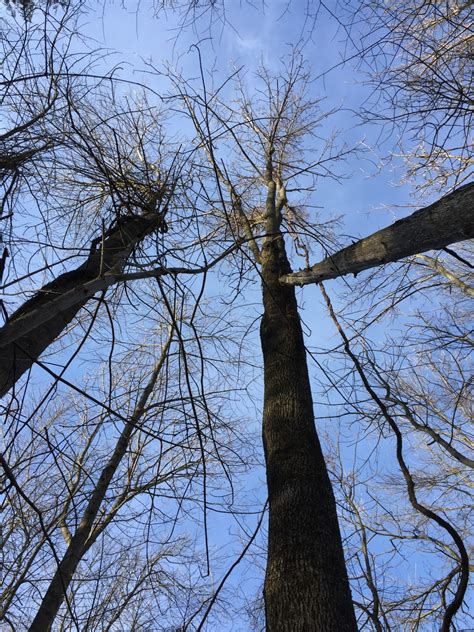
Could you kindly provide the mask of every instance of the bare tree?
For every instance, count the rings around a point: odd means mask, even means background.
[[[206,523],[210,509],[239,514],[238,493],[232,488],[234,473],[246,469],[248,448],[239,442],[238,424],[226,414],[232,410],[225,382],[227,364],[231,364],[231,356],[223,357],[235,344],[231,337],[216,339],[209,333],[209,310],[204,321],[192,316],[193,303],[186,312],[180,306],[180,290],[165,287],[166,300],[159,289],[149,295],[155,306],[146,337],[139,346],[130,345],[130,336],[119,336],[120,318],[115,314],[114,345],[128,350],[120,353],[101,348],[111,337],[106,319],[95,325],[104,338],[87,344],[86,357],[106,360],[95,375],[88,374],[67,396],[70,384],[52,383],[64,397],[45,402],[44,395],[31,412],[23,405],[20,420],[13,409],[7,417],[9,441],[2,459],[8,501],[4,509],[5,592],[2,596],[2,617],[17,629],[69,628],[90,629],[132,625],[164,629],[197,625],[212,596],[207,564],[214,551],[210,541],[201,546],[194,541]],[[223,364],[218,378],[215,374],[213,355]],[[171,336],[162,331],[164,320],[169,322]],[[48,410],[51,416],[44,421],[37,411]],[[167,304],[174,305],[180,321],[168,309]],[[154,607],[139,608],[145,601]],[[247,503],[240,510],[248,513]]]
[[[371,458],[354,455],[357,466],[352,473],[345,471],[340,457],[332,465],[341,484],[335,487],[344,493],[343,505],[349,503],[342,522],[349,521],[348,553],[349,567],[356,578],[362,570],[366,583],[358,588],[359,596],[355,600],[375,629],[423,629],[428,624],[449,631],[456,623],[469,625],[469,614],[462,601],[467,597],[472,487],[469,470],[473,467],[471,431],[472,401],[469,356],[472,346],[469,323],[469,302],[464,286],[472,282],[472,274],[462,251],[450,266],[452,281],[433,267],[427,267],[416,257],[411,265],[388,274],[379,272],[371,288],[368,282],[361,282],[357,291],[351,290],[347,308],[334,306],[323,287],[323,293],[333,322],[343,342],[331,350],[332,382],[346,401],[332,407],[334,415],[339,406],[351,420],[351,436],[362,436],[366,450],[372,445]],[[396,321],[398,330],[386,326],[386,344],[377,343],[377,328],[394,321],[393,311],[403,301],[405,315],[410,307],[414,313]],[[409,573],[417,563],[417,580],[411,583],[398,580],[392,586],[382,578],[404,576],[394,569],[412,558]],[[387,455],[393,448],[400,472],[393,471]],[[365,556],[359,557],[359,535]],[[404,507],[403,488],[410,505]],[[328,381],[324,380],[324,390],[328,390]],[[352,568],[353,559],[360,568]]]
[[[177,82],[178,97],[182,100],[196,128],[199,143],[216,177],[216,187],[225,229],[246,238],[251,265],[256,267],[261,280],[264,311],[260,327],[264,366],[263,431],[269,501],[269,543],[264,593],[267,630],[315,629],[336,630],[355,630],[356,626],[338,526],[334,498],[315,427],[305,348],[295,293],[291,286],[280,284],[280,277],[291,271],[285,240],[285,232],[294,230],[295,223],[312,226],[290,201],[287,189],[301,189],[300,176],[305,175],[310,186],[321,172],[331,175],[328,163],[344,156],[348,149],[335,150],[331,141],[322,145],[319,157],[308,163],[302,151],[301,138],[312,133],[323,115],[319,112],[317,102],[308,100],[305,94],[309,78],[302,59],[296,54],[290,58],[282,76],[275,77],[263,68],[258,78],[262,93],[262,102],[251,102],[242,87],[239,110],[232,109],[214,93],[205,88],[203,95]],[[225,136],[233,143],[235,162],[231,164],[221,158],[218,140]]]
[[[448,193],[426,207],[380,231],[328,256],[310,269],[285,277],[284,282],[303,284],[322,281],[387,263],[428,250],[439,250],[455,242],[473,238],[472,219],[473,215],[472,184],[464,184],[472,178],[472,120],[473,90],[470,63],[474,29],[471,1],[454,0],[449,2],[396,2],[389,5],[382,2],[342,3],[334,15],[351,43],[356,46],[356,58],[368,74],[373,91],[362,114],[363,119],[382,124],[386,137],[395,138],[398,144],[397,154],[401,154],[408,164],[407,177],[421,191],[441,190]]]
[[[68,629],[177,627],[203,629],[224,597],[226,579],[248,550],[262,522],[261,507],[251,509],[258,518],[239,554],[213,589],[170,572],[174,555],[186,571],[212,574],[208,519],[211,510],[237,516],[233,473],[248,467],[249,442],[241,441],[229,392],[241,385],[249,326],[228,319],[248,284],[259,281],[264,301],[260,332],[264,370],[263,432],[269,500],[268,554],[264,594],[268,630],[356,630],[355,604],[359,621],[376,629],[441,619],[445,630],[461,609],[466,583],[465,526],[452,519],[453,498],[436,507],[436,495],[444,469],[421,502],[422,478],[404,459],[405,427],[410,427],[463,468],[473,461],[462,446],[470,438],[464,421],[451,429],[445,408],[464,408],[464,396],[453,406],[454,391],[429,393],[429,380],[416,392],[409,379],[374,362],[364,341],[369,360],[363,367],[342,327],[349,357],[355,363],[358,392],[368,392],[372,406],[357,405],[360,418],[395,436],[410,520],[418,531],[428,521],[443,533],[428,533],[429,547],[440,547],[452,566],[433,584],[411,592],[409,613],[403,618],[403,599],[380,588],[369,548],[369,518],[347,501],[363,553],[347,547],[348,568],[363,567],[364,589],[355,573],[348,579],[337,515],[338,484],[350,501],[351,488],[343,476],[335,476],[335,498],[315,425],[307,354],[290,262],[308,260],[315,242],[330,252],[333,228],[318,219],[309,197],[322,177],[338,180],[337,165],[351,150],[314,133],[325,115],[307,94],[311,77],[298,53],[291,56],[279,75],[262,69],[257,79],[260,99],[250,98],[237,76],[215,89],[208,87],[202,67],[200,87],[171,75],[174,91],[159,108],[147,90],[131,97],[113,71],[97,76],[87,65],[71,69],[57,44],[64,22],[55,20],[40,32],[33,16],[17,43],[18,58],[5,85],[22,85],[24,98],[14,91],[6,107],[11,113],[11,134],[5,140],[3,174],[10,227],[4,301],[5,324],[0,333],[3,392],[16,386],[5,407],[9,433],[2,463],[9,504],[9,550],[9,572],[4,619],[11,627]],[[424,227],[423,249],[447,245],[470,233],[462,221],[435,231],[426,214],[447,210],[459,218],[458,200],[473,198],[469,183],[396,227],[385,230],[339,256],[336,272],[421,252],[419,243],[407,250],[404,235],[417,225]],[[439,258],[417,258],[417,269],[428,284],[444,286],[456,276],[456,289],[469,295],[470,281]],[[184,513],[197,523],[204,544],[198,556],[187,556],[177,533]],[[214,269],[225,276],[225,307],[214,318],[205,292]],[[179,116],[177,103],[195,130],[190,142],[183,130],[166,140],[166,112]],[[65,389],[78,398],[77,409],[54,412]],[[166,322],[174,338],[160,357],[157,334]],[[227,326],[242,336],[240,349],[230,358]],[[35,91],[43,97],[38,109],[22,114],[22,97],[28,102]],[[49,51],[46,75],[38,65],[35,49]],[[416,402],[422,395],[432,410],[428,424]],[[25,216],[30,241],[23,245],[18,218]],[[394,238],[390,253],[377,250],[387,233]],[[375,243],[375,257],[360,257],[368,242]],[[34,387],[41,392],[32,413],[28,408]],[[381,537],[393,538],[393,530],[379,528]],[[154,611],[140,612],[142,604],[153,602]],[[47,471],[55,471],[51,488],[46,484]],[[259,364],[253,348],[248,365]],[[86,376],[79,377],[81,362],[87,363]],[[39,423],[45,410],[52,422]],[[12,139],[25,143],[19,153]],[[415,291],[412,278],[404,291]],[[23,617],[20,602],[29,604]],[[162,607],[168,618],[159,622]],[[157,537],[163,526],[168,537]],[[430,359],[433,372],[439,359]],[[428,615],[422,608],[431,599]],[[74,359],[74,373],[66,377]],[[132,578],[125,572],[133,564]]]
[[[409,177],[420,176],[416,186],[422,190],[435,189],[443,191],[467,182],[472,178],[472,116],[473,90],[471,66],[474,29],[472,2],[468,0],[409,2],[400,0],[392,3],[372,2],[341,5],[341,11],[349,10],[351,14],[350,31],[362,60],[368,63],[370,80],[374,88],[373,97],[369,102],[366,111],[367,118],[379,120],[389,132],[399,131],[399,151],[407,161]]]
[[[127,105],[104,117],[101,111],[102,99],[115,103],[109,77],[89,79],[89,66],[94,60],[93,52],[87,56],[85,65],[74,69],[75,56],[67,60],[63,54],[73,39],[76,14],[73,10],[56,19],[45,13],[45,23],[11,30],[2,41],[6,53],[4,110],[12,122],[10,130],[3,135],[3,208],[9,211],[2,221],[11,223],[3,259],[7,273],[24,263],[14,259],[18,252],[25,260],[27,251],[14,231],[13,216],[25,213],[18,200],[19,193],[32,205],[31,195],[38,206],[38,231],[45,230],[52,246],[52,226],[62,221],[76,244],[69,249],[80,263],[37,289],[36,294],[10,315],[6,296],[3,302],[4,316],[7,322],[2,329],[0,394],[5,394],[65,329],[81,308],[97,293],[118,282],[130,258],[148,235],[166,232],[166,211],[175,190],[180,165],[177,157],[156,143],[155,158],[160,154],[160,171],[140,153],[140,145],[153,126],[158,131],[159,115],[140,121]],[[17,292],[18,284],[29,280],[36,273],[28,269],[2,286],[10,292]],[[126,134],[136,129],[135,146],[127,145]],[[47,262],[39,272],[47,271],[60,264],[61,260]],[[63,72],[65,64],[72,64],[74,72]],[[68,250],[64,240],[59,249]]]
[[[6,586],[2,598],[2,621],[14,629],[81,628],[143,626],[183,627],[202,612],[210,594],[193,575],[210,576],[210,548],[207,523],[214,476],[223,514],[234,512],[220,473],[231,487],[228,495],[235,500],[231,471],[246,468],[245,446],[236,447],[238,432],[219,412],[232,389],[220,387],[227,378],[225,355],[234,342],[222,334],[219,353],[211,351],[212,329],[197,335],[202,291],[195,293],[176,282],[178,273],[187,278],[202,277],[225,256],[230,256],[238,243],[210,245],[203,255],[204,236],[194,230],[194,207],[178,195],[182,183],[187,187],[186,165],[192,153],[180,152],[180,143],[164,143],[162,111],[148,105],[144,96],[116,98],[114,75],[97,76],[90,72],[91,52],[77,54],[86,66],[70,69],[76,57],[67,52],[74,29],[73,13],[59,20],[45,12],[45,23],[18,26],[18,39],[2,40],[13,45],[11,76],[4,75],[9,97],[2,105],[12,118],[11,134],[5,140],[13,150],[18,139],[35,148],[35,138],[53,138],[52,144],[5,163],[5,204],[10,204],[8,244],[10,253],[3,286],[5,325],[2,330],[2,394],[16,387],[5,400],[6,440],[2,452],[2,485],[7,494],[4,525]],[[176,336],[172,363],[168,352],[159,359],[154,371],[149,365],[156,337],[166,321]],[[204,554],[194,556],[179,526],[181,515],[191,516],[204,532]],[[103,364],[104,369],[93,377],[67,379],[64,372],[81,356]],[[47,91],[52,85],[54,110],[38,106],[41,116],[36,119],[20,106]],[[65,397],[62,387],[76,395],[77,407],[61,409],[54,394]],[[132,312],[140,307],[140,325],[133,328],[126,305]],[[172,242],[164,244],[168,223],[177,222]],[[122,535],[122,523],[134,520],[137,531]],[[144,599],[155,603],[155,611],[139,612]],[[116,347],[130,350],[119,364]],[[133,560],[135,583],[124,571]],[[42,390],[36,404],[32,383]],[[219,377],[207,375],[220,364]],[[134,363],[139,373],[134,382],[131,376]],[[185,311],[184,298],[195,302]],[[24,374],[31,368],[37,380]],[[128,336],[118,335],[124,326]]]

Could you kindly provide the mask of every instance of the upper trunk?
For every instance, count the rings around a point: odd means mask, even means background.
[[[451,244],[474,237],[474,182],[459,188],[427,207],[419,209],[411,215],[396,222],[388,227],[360,240],[328,257],[308,270],[304,270],[282,276],[282,282],[293,285],[316,283],[351,273],[356,274],[363,270],[378,266],[429,250],[442,249]]]
[[[305,348],[294,289],[279,282],[279,277],[290,272],[282,237],[267,241],[262,250],[262,273],[264,312],[261,324],[261,339],[264,361],[265,392],[264,397],[263,434],[269,496],[269,533],[268,556],[264,592],[266,609],[267,629],[271,632],[353,632],[357,630],[336,512],[335,500],[315,427]]]
[[[79,311],[97,290],[85,288],[84,284],[112,270],[118,272],[122,271],[131,252],[138,242],[162,224],[163,219],[160,213],[148,213],[142,216],[129,216],[119,222],[117,226],[110,230],[97,248],[93,248],[87,260],[75,270],[62,274],[27,301],[11,316],[7,324],[0,329],[0,396],[4,395],[33,364],[45,350],[58,337]],[[69,298],[67,305],[56,309],[58,298],[67,294]]]

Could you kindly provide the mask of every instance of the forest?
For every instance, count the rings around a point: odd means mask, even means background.
[[[0,386],[2,425],[0,464],[0,630],[7,632],[199,632],[245,632],[468,631],[474,628],[473,595],[469,580],[472,552],[474,440],[472,395],[474,186],[473,175],[474,70],[474,5],[472,0],[102,0],[0,0],[0,307]]]

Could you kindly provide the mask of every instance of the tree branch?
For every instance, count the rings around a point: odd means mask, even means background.
[[[290,285],[302,285],[319,282],[352,273],[356,275],[360,271],[399,260],[406,257],[430,250],[440,250],[451,244],[474,237],[474,183],[470,183],[459,188],[427,207],[421,208],[409,216],[339,251],[316,264],[309,270],[303,270],[280,277],[280,281]]]
[[[96,248],[92,246],[90,254],[85,262],[74,270],[64,273],[45,286],[14,313],[6,325],[0,329],[0,396],[4,395],[29,368],[45,349],[56,339],[75,316],[83,305],[97,292],[105,289],[116,281],[115,275],[121,274],[133,249],[144,237],[160,227],[163,222],[163,213],[151,212],[144,215],[127,217],[105,235],[100,246]]]

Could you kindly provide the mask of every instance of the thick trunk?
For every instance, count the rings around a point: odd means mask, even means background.
[[[122,220],[114,229],[109,232],[97,247],[93,249],[85,262],[75,270],[63,274],[44,287],[13,314],[6,325],[0,329],[0,396],[5,395],[8,391],[62,332],[82,307],[99,290],[91,282],[110,271],[121,272],[132,250],[146,235],[159,228],[163,221],[162,216],[158,213],[149,213],[143,216],[130,216]]]
[[[457,189],[426,208],[419,209],[409,216],[339,251],[316,264],[311,269],[283,275],[282,282],[292,285],[302,285],[319,282],[352,273],[356,274],[361,271],[430,250],[438,250],[457,242],[474,238],[474,182]]]
[[[264,591],[268,632],[353,632],[357,630],[336,512],[335,500],[315,427],[312,400],[302,331],[293,287],[281,285],[279,278],[290,271],[282,238],[265,243],[262,252],[262,270],[264,313],[261,324],[261,338],[264,360],[265,393],[264,398],[263,433],[269,495],[269,538],[267,567]]]

